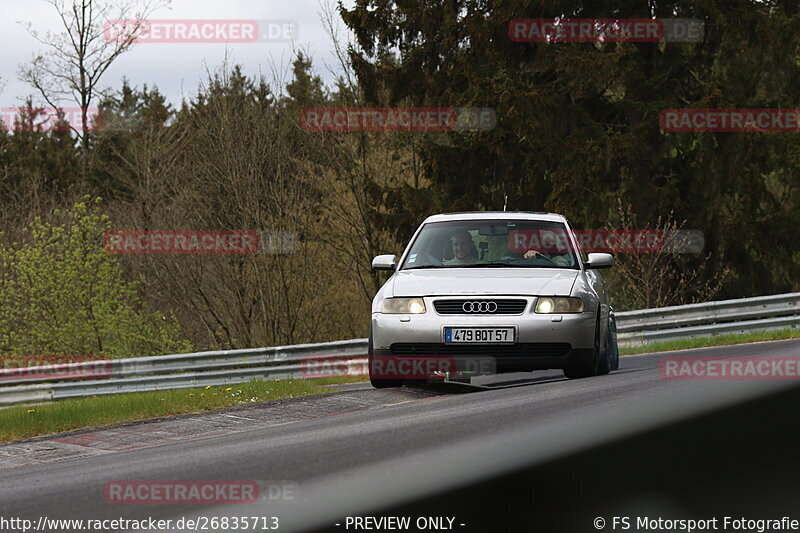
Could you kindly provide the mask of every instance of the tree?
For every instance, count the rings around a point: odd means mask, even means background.
[[[26,24],[26,29],[35,39],[49,48],[46,52],[35,55],[30,64],[21,65],[19,71],[20,78],[34,87],[48,105],[56,109],[65,100],[76,101],[81,111],[81,129],[74,129],[82,141],[85,150],[89,147],[88,133],[90,126],[88,112],[91,104],[100,94],[99,82],[113,62],[133,45],[144,20],[156,9],[166,5],[172,0],[46,0],[55,8],[64,31],[57,33],[47,32],[43,35],[34,28],[32,23]],[[123,27],[110,38],[105,32],[108,25],[118,21],[124,21]]]
[[[41,108],[35,107],[30,99],[20,109],[15,124],[11,124],[14,133],[0,131],[0,199],[3,203],[5,216],[21,216],[24,221],[30,212],[41,212],[41,208],[50,206],[52,199],[66,197],[77,182],[79,171],[79,154],[69,128],[63,123],[54,127],[43,127],[42,122],[53,118]]]
[[[793,134],[665,133],[659,129],[659,112],[675,107],[794,107],[800,96],[800,22],[789,2],[762,2],[757,0],[648,2],[609,0],[589,3],[573,0],[487,2],[480,0],[423,0],[413,3],[388,0],[356,0],[352,8],[338,7],[346,25],[354,32],[356,41],[348,56],[367,101],[384,105],[494,107],[499,121],[494,131],[431,136],[419,146],[419,155],[428,190],[386,191],[397,206],[444,205],[450,210],[499,209],[507,191],[509,209],[563,211],[578,228],[600,228],[615,220],[615,198],[633,205],[643,224],[656,225],[657,217],[671,212],[689,228],[703,230],[711,257],[706,272],[721,272],[729,265],[734,270],[719,295],[735,297],[797,289],[800,270],[795,251],[800,249],[798,202],[800,195],[800,143]],[[705,39],[696,43],[517,43],[507,38],[508,21],[517,18],[690,18],[705,21]],[[407,216],[394,217],[398,234],[406,231]]]
[[[325,100],[325,92],[323,84],[320,77],[312,72],[312,60],[302,52],[298,52],[292,64],[294,79],[286,85],[287,101],[298,107],[312,107],[322,104]]]
[[[728,267],[720,271],[704,272],[710,254],[706,254],[698,266],[693,266],[697,261],[687,260],[683,253],[687,250],[675,250],[686,247],[679,234],[685,223],[674,220],[671,213],[657,219],[652,229],[662,237],[661,245],[648,253],[629,253],[617,255],[614,268],[608,271],[607,278],[615,290],[611,292],[611,301],[616,311],[622,311],[680,305],[711,300],[718,293],[730,271]],[[617,213],[619,220],[616,227],[608,229],[625,232],[651,228],[642,226],[637,222],[631,206],[624,207],[618,200]]]
[[[154,194],[148,196],[154,200],[165,193],[164,188],[169,181],[159,174],[159,168],[167,173],[179,157],[177,146],[179,139],[174,130],[167,127],[175,112],[157,88],[150,89],[146,84],[141,90],[130,86],[127,80],[123,80],[123,87],[113,95],[105,97],[99,106],[101,119],[99,128],[96,130],[91,153],[92,167],[89,182],[102,197],[109,199],[124,197],[130,198],[138,188],[150,189]],[[144,202],[137,208],[142,209],[145,221],[151,206]],[[143,175],[139,174],[139,169],[149,169]]]

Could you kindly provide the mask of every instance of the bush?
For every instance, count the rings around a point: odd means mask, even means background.
[[[109,218],[100,212],[100,198],[91,201],[88,197],[63,213],[53,212],[56,223],[37,217],[25,228],[23,243],[0,244],[0,353],[10,355],[101,355],[109,357],[141,356],[188,351],[192,347],[185,341],[179,340],[179,331],[174,319],[147,310],[136,295],[137,283],[125,280],[117,258],[103,249],[103,236],[110,228]]]

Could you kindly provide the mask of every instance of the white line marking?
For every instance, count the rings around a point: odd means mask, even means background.
[[[385,404],[381,405],[381,407],[386,407],[399,405],[413,402],[415,400],[405,400],[407,401],[403,401],[395,403]]]
[[[224,414],[224,416],[228,417],[233,418],[244,420],[253,421],[259,421],[256,419],[241,417],[237,416],[228,414]]]

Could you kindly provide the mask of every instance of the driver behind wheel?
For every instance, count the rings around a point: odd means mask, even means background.
[[[535,248],[530,248],[524,253],[523,258],[526,259],[542,259],[547,261],[556,266],[571,266],[571,262],[568,258],[568,252],[567,248],[563,243],[556,239],[555,238],[553,245],[555,249],[552,253],[543,252]]]
[[[530,249],[523,255],[524,259],[536,259],[541,258],[550,261],[552,264],[560,266],[570,266],[570,262],[568,260],[565,255],[559,254],[550,254],[544,253],[534,249]]]

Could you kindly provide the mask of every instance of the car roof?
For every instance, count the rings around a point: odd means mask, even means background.
[[[426,218],[424,223],[435,222],[465,220],[483,220],[487,219],[508,220],[528,220],[539,221],[566,222],[566,218],[562,215],[554,213],[538,212],[526,212],[518,211],[514,212],[498,211],[486,211],[484,212],[462,212],[435,214]]]

